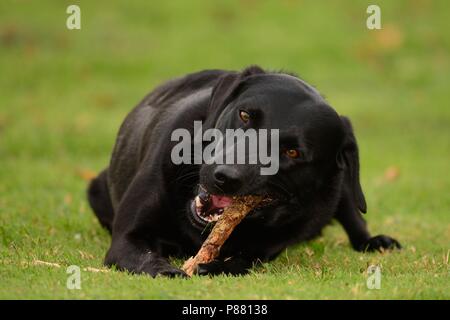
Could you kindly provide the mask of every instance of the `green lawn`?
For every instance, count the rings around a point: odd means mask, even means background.
[[[376,1],[382,8],[382,30],[370,31],[365,27],[366,7],[374,1],[261,1],[120,1],[18,1],[2,0],[0,8],[0,298],[71,298],[246,299],[393,299],[449,299],[450,201],[450,26],[448,16],[450,1]],[[336,224],[326,228],[322,238],[290,248],[275,261],[257,268],[249,276],[181,279],[156,279],[113,271],[107,273],[82,271],[82,290],[66,289],[67,265],[100,268],[111,238],[97,223],[85,199],[86,180],[107,165],[118,127],[126,114],[156,84],[171,77],[206,68],[240,69],[250,64],[259,64],[267,68],[292,70],[320,89],[338,112],[349,116],[354,123],[361,150],[362,182],[369,208],[366,217],[373,234],[384,233],[399,239],[404,247],[403,251],[383,254],[364,254],[353,252],[341,227]],[[65,26],[67,4],[80,3],[83,29],[69,32]],[[367,290],[365,269],[371,264],[382,265],[381,290]],[[59,264],[60,267],[40,265],[37,260]]]

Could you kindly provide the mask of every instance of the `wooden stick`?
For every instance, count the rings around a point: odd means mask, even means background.
[[[208,263],[214,260],[219,254],[221,247],[231,234],[234,229],[250,211],[259,205],[263,201],[264,197],[260,196],[243,196],[241,197],[233,197],[233,201],[231,205],[226,208],[219,218],[208,237],[204,242],[195,257],[189,258],[184,264],[182,268],[189,276],[192,276],[197,269],[199,264]]]

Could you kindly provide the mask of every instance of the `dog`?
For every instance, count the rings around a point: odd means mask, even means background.
[[[336,113],[316,89],[292,73],[267,71],[257,66],[250,66],[241,71],[207,70],[191,74],[166,82],[145,97],[127,116],[120,128],[109,166],[92,181],[88,188],[88,200],[101,225],[111,232],[112,240],[104,264],[134,273],[144,273],[153,276],[187,276],[183,271],[169,263],[168,257],[184,258],[195,255],[208,234],[207,229],[218,218],[234,195],[270,195],[271,202],[252,211],[235,229],[222,248],[219,257],[210,263],[200,265],[196,272],[201,275],[241,275],[247,273],[255,263],[273,260],[289,246],[319,236],[323,228],[335,219],[343,226],[354,249],[358,251],[379,251],[401,247],[398,241],[386,235],[371,236],[361,215],[366,212],[366,203],[359,179],[359,159],[357,142],[349,119]],[[227,129],[279,129],[279,169],[275,175],[260,175],[260,164],[174,164],[170,154],[176,143],[170,136],[175,129],[184,128],[192,132],[194,121],[201,121],[204,128],[215,128],[223,132]]]

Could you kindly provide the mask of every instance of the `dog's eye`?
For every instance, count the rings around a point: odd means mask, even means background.
[[[250,119],[250,114],[248,112],[241,110],[239,111],[239,115],[241,119],[244,123],[248,123]]]
[[[298,150],[294,149],[289,149],[285,151],[285,154],[290,158],[295,159],[300,157],[300,152]]]

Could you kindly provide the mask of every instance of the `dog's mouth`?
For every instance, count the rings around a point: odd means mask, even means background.
[[[233,197],[231,196],[210,194],[200,185],[198,195],[192,200],[190,208],[193,215],[196,221],[203,225],[217,222],[220,217],[223,213],[225,209],[233,203]],[[266,197],[260,205],[249,213],[248,216],[266,206],[267,206],[276,202],[272,198]]]
[[[226,207],[232,204],[233,200],[231,197],[222,195],[216,195],[210,194],[202,188],[200,188],[199,193],[192,202],[191,206],[191,210],[193,214],[203,222],[206,223],[216,222],[224,211]]]

